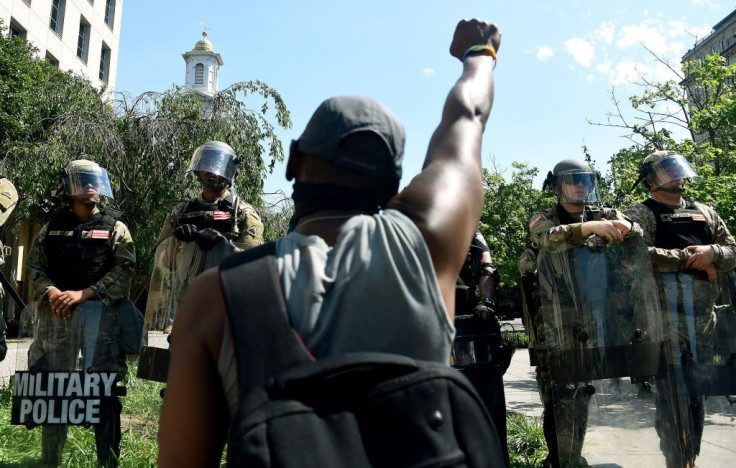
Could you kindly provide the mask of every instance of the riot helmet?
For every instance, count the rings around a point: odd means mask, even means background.
[[[560,202],[578,205],[582,205],[599,203],[601,199],[598,183],[598,175],[585,161],[575,158],[563,160],[556,164],[552,171],[549,172],[543,186],[543,190],[549,187],[557,197]]]
[[[684,180],[698,178],[698,175],[686,159],[681,155],[673,151],[662,150],[651,153],[647,156],[641,164],[639,172],[639,179],[647,179],[651,190],[660,190],[673,193],[682,193],[684,190]]]
[[[196,174],[202,184],[209,188],[220,189],[228,187],[234,179],[240,159],[229,145],[223,142],[217,141],[207,141],[196,149],[193,154],[187,172],[192,172]],[[218,181],[208,182],[198,174],[208,173],[219,177]]]
[[[99,197],[103,196],[112,199],[114,198],[109,179],[107,170],[92,161],[84,159],[78,159],[70,162],[62,172],[62,183],[65,194],[75,199],[82,201],[90,201],[95,203],[99,201]]]

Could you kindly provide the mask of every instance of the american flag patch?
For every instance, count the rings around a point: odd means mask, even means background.
[[[224,220],[229,219],[231,218],[231,214],[229,212],[217,211],[217,210],[213,212],[213,220]]]
[[[106,230],[93,230],[89,231],[89,238],[94,239],[109,239],[110,237],[110,232]]]
[[[699,213],[693,213],[691,217],[693,221],[697,221],[706,222],[706,219],[703,214]]]

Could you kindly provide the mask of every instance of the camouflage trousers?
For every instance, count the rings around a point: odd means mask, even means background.
[[[549,461],[556,467],[558,462],[562,466],[574,466],[581,455],[585,434],[587,427],[589,395],[584,392],[584,383],[557,384],[552,382],[554,377],[551,373],[546,345],[544,324],[540,313],[535,319],[535,326],[537,339],[536,350],[539,364],[536,369],[536,379],[538,389],[543,406],[543,429],[549,452]]]

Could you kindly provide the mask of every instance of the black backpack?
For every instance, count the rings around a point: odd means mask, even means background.
[[[470,382],[455,369],[439,363],[414,360],[404,356],[378,353],[352,353],[315,360],[290,326],[275,261],[275,245],[271,243],[227,258],[219,266],[232,334],[238,373],[239,409],[231,424],[227,454],[228,466],[268,467],[477,467],[504,466],[496,430],[481,400]]]

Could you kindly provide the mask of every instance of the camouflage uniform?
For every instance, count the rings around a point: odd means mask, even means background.
[[[670,207],[652,198],[627,210],[627,214],[642,226],[653,269],[657,280],[662,304],[665,308],[663,319],[670,331],[671,341],[669,361],[676,367],[680,367],[682,353],[690,352],[696,363],[713,365],[715,316],[713,306],[718,293],[716,285],[709,283],[702,272],[695,270],[684,270],[685,261],[693,254],[683,248],[689,245],[711,245],[714,255],[714,265],[719,272],[728,272],[736,266],[736,242],[723,221],[712,207],[690,200],[683,200],[679,208]],[[657,397],[657,430],[660,437],[660,446],[668,461],[668,466],[681,466],[685,463],[692,462],[699,453],[704,421],[703,397],[689,397],[685,416],[678,416],[670,409],[679,403],[677,397],[666,391],[667,385],[661,385]],[[682,215],[684,223],[662,225],[668,230],[657,235],[657,215],[653,209],[660,213],[660,222],[665,223],[664,219],[672,220]],[[692,295],[690,301],[683,301],[682,296],[689,290]],[[678,231],[685,229],[689,237],[679,238]],[[684,446],[684,453],[679,454],[680,446]]]
[[[537,387],[544,407],[543,414],[543,428],[550,455],[548,460],[553,463],[560,459],[565,464],[569,463],[574,464],[581,454],[587,423],[587,408],[589,397],[584,391],[585,382],[565,385],[552,385],[553,377],[550,372],[544,315],[541,308],[530,325],[530,346],[534,347],[538,364],[536,370]],[[529,223],[530,239],[534,248],[527,249],[520,258],[518,266],[521,274],[537,272],[537,255],[535,250],[556,252],[573,247],[582,246],[594,237],[583,238],[581,228],[583,221],[598,221],[602,218],[609,220],[630,220],[621,213],[614,209],[586,206],[578,219],[574,219],[559,204],[549,210],[535,214]],[[641,229],[632,222],[632,229],[625,237],[641,237]]]
[[[152,275],[146,312],[146,329],[151,330],[157,329],[170,332],[178,304],[190,281],[207,268],[217,265],[225,254],[232,252],[232,248],[220,245],[206,253],[193,244],[182,251],[183,243],[172,236],[174,229],[185,224],[194,224],[200,230],[208,227],[217,230],[228,240],[236,243],[241,250],[263,244],[263,225],[256,209],[226,189],[221,197],[211,202],[205,201],[201,195],[189,201],[180,203],[168,214],[158,239],[159,247],[156,256],[155,270]],[[186,273],[183,278],[172,273],[176,264],[178,270]],[[214,219],[216,214],[222,219]],[[180,248],[173,249],[173,244]]]
[[[263,244],[263,226],[260,217],[254,207],[233,194],[229,190],[225,190],[221,198],[216,199],[212,202],[206,202],[201,195],[191,201],[198,202],[203,205],[208,204],[217,205],[221,200],[231,203],[235,210],[234,219],[229,230],[220,232],[228,239],[248,247],[257,246]],[[188,222],[181,218],[190,202],[183,202],[176,206],[167,217],[161,232],[158,238],[158,243],[172,235],[173,229]]]
[[[98,280],[86,286],[94,290],[97,298],[77,305],[73,310],[70,319],[62,319],[52,314],[46,295],[53,289],[76,290],[76,287],[57,287],[71,279],[62,274],[64,270],[80,271],[77,265],[51,265],[48,245],[56,237],[65,237],[64,232],[50,228],[54,222],[53,216],[52,221],[42,228],[33,245],[28,258],[28,268],[34,297],[38,301],[35,336],[29,351],[29,367],[44,371],[70,371],[78,369],[77,352],[81,347],[85,370],[91,366],[95,371],[113,371],[124,377],[126,370],[124,355],[120,349],[119,340],[121,326],[118,320],[118,309],[128,297],[136,259],[133,240],[125,224],[115,218],[112,231],[109,235],[109,256]],[[115,467],[120,445],[120,412],[123,406],[115,399],[112,418],[103,418],[102,423],[94,425],[98,460],[99,464]],[[67,426],[43,426],[43,460],[47,463],[59,463],[66,439]],[[56,213],[71,224],[75,218],[69,206]],[[75,241],[84,248],[84,239],[90,239],[82,229],[79,234],[82,240]],[[96,209],[90,220],[103,218],[104,213]],[[96,330],[95,334],[84,333],[89,329]],[[66,238],[75,239],[76,234]]]
[[[0,232],[4,232],[4,225],[17,203],[18,199],[18,195],[16,189],[8,179],[0,178]],[[7,346],[5,337],[6,321],[3,305],[4,303],[4,289],[0,284],[0,361],[4,360],[7,352]],[[0,236],[0,269],[4,264],[4,248],[2,236]]]

